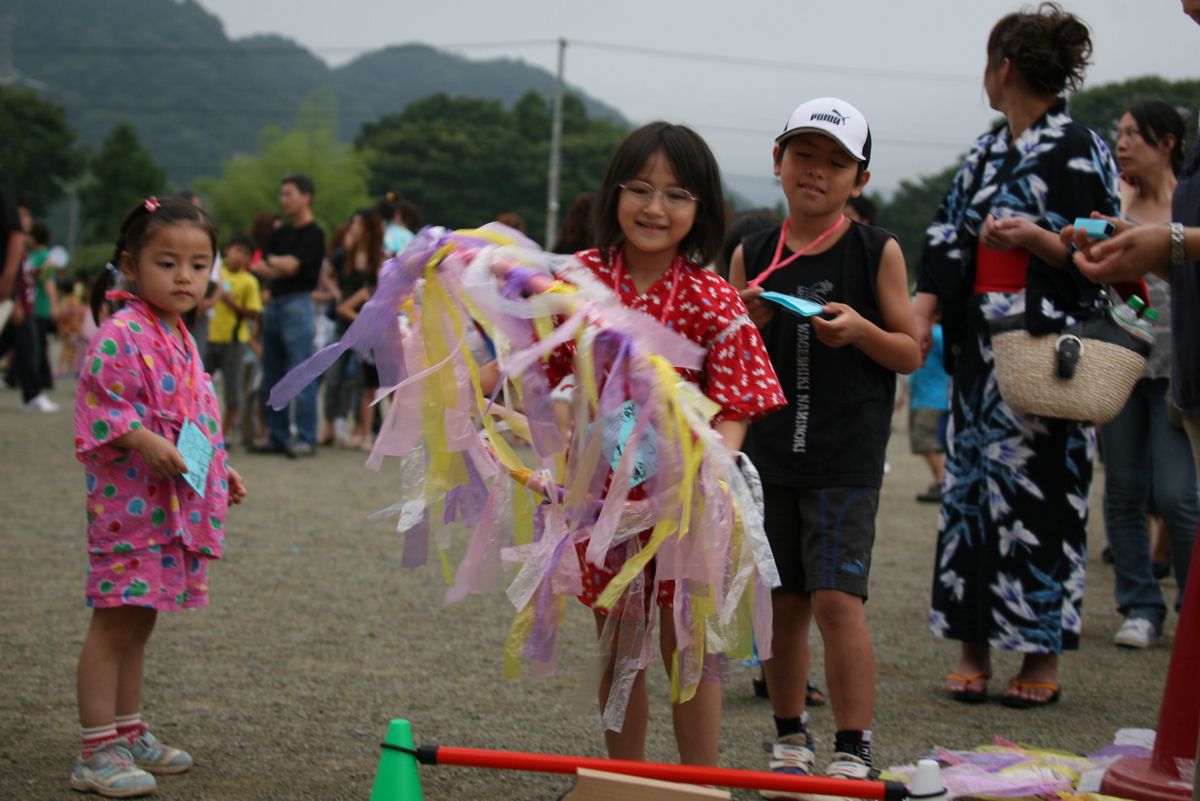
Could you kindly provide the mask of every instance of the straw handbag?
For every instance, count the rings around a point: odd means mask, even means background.
[[[1101,425],[1110,421],[1120,413],[1146,366],[1152,344],[1121,327],[1107,312],[1065,328],[1060,334],[1032,335],[1026,331],[1024,314],[1010,315],[990,322],[991,338],[998,389],[1005,402],[1015,411],[1023,415],[1079,421]]]

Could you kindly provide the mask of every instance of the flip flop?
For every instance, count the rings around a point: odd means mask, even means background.
[[[1026,709],[1044,706],[1055,703],[1060,699],[1060,686],[1054,682],[1023,681],[1018,679],[1010,679],[1009,684],[1009,692],[1003,696],[1002,703],[1006,706],[1019,709]],[[1051,690],[1051,695],[1043,700],[1036,700],[1022,697],[1018,694],[1026,690],[1040,690]],[[1017,694],[1012,694],[1014,690]]]
[[[952,672],[946,675],[945,681],[963,684],[963,690],[945,690],[951,699],[964,703],[977,704],[985,701],[987,697],[986,690],[986,684],[991,675],[981,672],[969,675]],[[979,690],[970,689],[970,685],[977,682],[983,682],[983,687]]]

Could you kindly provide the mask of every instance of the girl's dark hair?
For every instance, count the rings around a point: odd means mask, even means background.
[[[1089,28],[1083,21],[1054,2],[1042,2],[1036,10],[1012,13],[1000,19],[992,29],[987,46],[989,67],[995,67],[1005,58],[1009,59],[1029,89],[1039,95],[1058,97],[1066,88],[1073,92],[1082,86],[1085,70],[1093,51]]]
[[[619,145],[607,167],[594,208],[594,234],[597,247],[611,247],[619,245],[624,238],[617,219],[617,208],[620,198],[621,184],[634,179],[652,155],[662,152],[674,172],[679,186],[699,197],[694,224],[679,246],[679,250],[692,262],[701,265],[708,264],[719,251],[725,224],[725,204],[719,168],[711,151],[702,138],[690,128],[659,121],[650,123],[634,131]]]
[[[421,229],[422,216],[418,206],[393,192],[389,192],[375,204],[375,210],[385,226],[393,222],[398,217],[405,228],[415,233]]]
[[[1158,100],[1150,100],[1135,104],[1128,109],[1128,113],[1133,117],[1142,139],[1152,146],[1157,146],[1162,139],[1170,134],[1175,140],[1170,155],[1171,168],[1174,174],[1178,175],[1183,166],[1184,156],[1184,141],[1186,130],[1186,122],[1176,108],[1165,102]]]
[[[420,210],[416,204],[402,197],[395,200],[395,212],[399,215],[403,222],[405,228],[414,233],[418,232],[422,226],[422,215]]]
[[[51,241],[51,234],[48,226],[43,220],[35,220],[32,224],[30,231],[30,235],[34,243],[40,245],[49,245]]]
[[[369,283],[374,284],[384,257],[384,222],[373,208],[362,208],[355,212],[355,216],[361,218],[363,230],[362,236],[347,250],[344,269],[348,273],[353,270],[354,260],[353,256],[359,252],[365,251],[367,263],[366,277]]]
[[[251,228],[251,235],[255,242],[257,249],[265,252],[271,235],[281,217],[278,213],[270,211],[262,211],[255,216]]]
[[[570,254],[593,247],[592,220],[592,211],[597,196],[595,192],[583,192],[576,196],[567,211],[555,241],[550,252],[564,254]]]
[[[725,233],[715,271],[724,279],[728,280],[733,253],[746,237],[756,232],[781,226],[782,220],[773,210],[764,207],[741,211],[734,216]]]
[[[157,229],[173,225],[193,225],[208,235],[214,259],[218,251],[218,236],[217,225],[211,216],[201,208],[180,197],[167,197],[160,200],[152,199],[138,202],[128,213],[122,222],[111,260],[111,268],[105,269],[98,277],[92,287],[90,302],[95,319],[99,321],[105,294],[114,282],[115,272],[119,270],[122,258],[127,255],[135,263],[142,248]]]

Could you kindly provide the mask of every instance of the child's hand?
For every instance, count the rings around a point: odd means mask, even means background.
[[[739,295],[745,304],[750,318],[756,327],[762,328],[773,318],[773,311],[769,308],[769,304],[765,303],[757,298],[765,291],[760,287],[747,287],[739,291]]]
[[[161,478],[173,478],[187,472],[186,462],[173,443],[159,435],[148,432],[149,435],[138,447],[152,473]]]
[[[228,501],[230,505],[235,505],[240,503],[247,495],[247,491],[243,480],[238,472],[231,467],[228,470]]]
[[[826,320],[818,316],[809,318],[819,341],[830,347],[840,347],[855,343],[861,338],[869,323],[851,307],[842,303],[828,303],[823,308],[823,313],[835,315],[832,320]]]

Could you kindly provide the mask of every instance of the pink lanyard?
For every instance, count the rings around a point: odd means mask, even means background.
[[[106,292],[106,297],[110,299],[130,301],[135,301],[144,319],[157,334],[160,341],[166,340],[163,344],[169,360],[166,370],[175,382],[175,393],[184,421],[190,420],[200,382],[199,373],[199,356],[181,318],[177,321],[183,346],[188,352],[187,359],[190,363],[192,375],[192,387],[186,387],[176,368],[178,362],[173,339],[164,322],[152,313],[145,301],[129,292],[119,290]],[[185,394],[189,395],[189,401],[184,399]]]
[[[786,259],[781,261],[781,256],[786,240],[790,225],[790,217],[785,220],[781,228],[781,232],[772,261],[766,270],[749,283],[748,287],[758,287],[773,273],[795,261],[813,250],[838,230],[845,220],[844,214],[840,214],[836,222],[828,229],[799,251],[794,253]]]
[[[680,280],[682,256],[677,254],[671,265],[671,283],[668,297],[659,316],[659,322],[664,325],[673,307],[676,297]],[[613,265],[614,269],[613,288],[617,295],[621,299],[620,280],[625,271],[622,249],[618,249],[615,256]],[[638,295],[636,286],[633,286],[636,299]],[[632,285],[632,277],[629,278]]]

